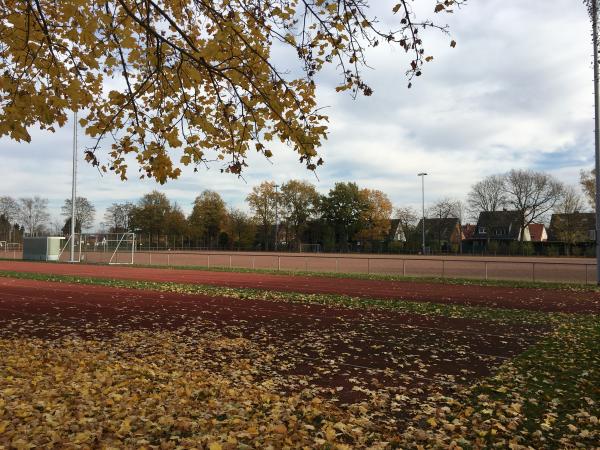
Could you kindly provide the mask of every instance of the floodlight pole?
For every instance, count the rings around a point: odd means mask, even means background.
[[[425,219],[424,198],[424,177],[428,174],[424,172],[418,174],[419,177],[421,177],[422,183],[422,254],[425,255]]]
[[[275,237],[274,248],[277,252],[278,242],[279,221],[278,219],[278,191],[279,185],[275,184],[274,186],[275,190]]]
[[[73,116],[74,121],[73,130],[73,144],[72,167],[72,192],[71,225],[70,248],[70,262],[75,263],[75,242],[76,220],[76,190],[77,168],[77,113],[75,110]]]
[[[595,188],[596,240],[596,276],[597,284],[600,285],[600,247],[599,243],[600,229],[600,80],[598,56],[598,0],[591,0],[592,3],[591,8],[593,31],[594,85],[595,109]]]

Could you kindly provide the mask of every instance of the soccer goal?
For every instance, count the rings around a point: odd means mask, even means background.
[[[135,232],[125,232],[123,233],[114,233],[90,235],[85,245],[89,251],[102,252],[106,254],[108,259],[107,263],[113,265],[124,264],[134,264],[134,260],[136,240]]]
[[[73,262],[79,262],[83,261],[93,263],[126,264],[130,265],[134,263],[135,246],[135,233],[129,232],[123,233],[106,233],[82,234],[76,233],[73,237],[75,244],[75,253]],[[59,260],[65,251],[68,255],[71,242],[70,235],[60,253]]]
[[[321,252],[321,248],[320,244],[302,244],[302,242],[299,246],[299,251],[302,253],[317,253]]]
[[[78,233],[74,234],[75,235],[70,235],[66,240],[65,244],[61,249],[58,256],[58,261],[60,261],[62,256],[67,249],[70,249],[71,244],[71,240],[75,242],[75,251],[71,261],[69,257],[69,262],[81,262],[82,258],[82,235]],[[68,252],[70,257],[70,250]]]

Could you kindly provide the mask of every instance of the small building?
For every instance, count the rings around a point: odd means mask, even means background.
[[[544,242],[548,240],[548,235],[544,224],[533,223],[528,225],[529,235],[530,233],[530,238],[532,242]]]
[[[60,256],[62,241],[66,238],[62,237],[25,237],[23,240],[23,259],[26,260],[51,261],[58,261]]]
[[[531,239],[527,226],[523,233],[523,239],[521,239],[521,213],[518,211],[510,211],[504,210],[502,211],[485,211],[480,213],[476,228],[472,238],[475,241],[530,241]]]
[[[571,213],[552,214],[548,234],[548,240],[558,242],[563,242],[569,244],[592,242],[596,242],[595,223],[595,213],[584,213],[577,212]]]

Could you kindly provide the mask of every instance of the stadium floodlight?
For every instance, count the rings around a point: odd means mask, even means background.
[[[597,0],[592,0],[590,11],[592,17],[593,57],[594,79],[595,115],[595,207],[596,222],[595,226],[596,258],[596,280],[598,285],[600,285],[600,247],[599,243],[600,229],[600,136],[600,78],[598,56],[599,58],[598,39],[598,9]]]
[[[278,191],[279,185],[275,184],[274,186],[275,190],[275,238],[274,247],[275,251],[277,251],[278,243],[279,221],[278,214]]]
[[[70,253],[70,258],[69,262],[74,263],[79,261],[75,261],[75,242],[76,220],[76,193],[77,171],[77,111],[74,111],[73,116],[74,123],[73,128],[73,144],[72,167],[72,204],[71,208]]]
[[[425,252],[425,219],[424,198],[424,177],[429,174],[422,172],[417,175],[421,177],[422,183],[422,253],[424,256]]]

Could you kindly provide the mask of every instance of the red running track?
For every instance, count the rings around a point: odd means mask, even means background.
[[[562,290],[443,284],[418,282],[319,277],[315,276],[296,276],[272,274],[225,272],[213,272],[209,271],[98,265],[76,265],[52,263],[13,261],[0,261],[0,271],[9,271],[131,280],[186,283],[292,292],[334,294],[373,298],[454,304],[460,305],[533,310],[537,311],[598,314],[600,310],[600,292],[572,291]]]

